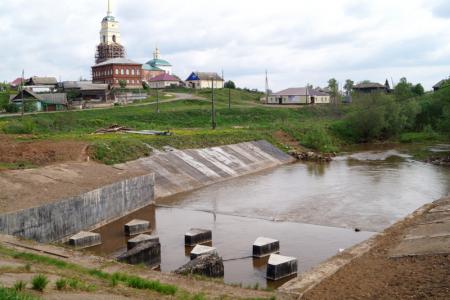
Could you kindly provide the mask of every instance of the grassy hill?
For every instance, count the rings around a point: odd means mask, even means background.
[[[406,128],[405,111],[413,117],[417,116],[407,102],[399,104],[390,96],[374,96],[369,99],[350,105],[329,105],[301,106],[297,108],[269,107],[260,104],[261,93],[242,90],[231,90],[231,109],[228,108],[228,89],[215,90],[216,121],[217,125],[216,131],[211,129],[211,90],[194,91],[186,97],[202,97],[195,100],[180,100],[160,104],[160,113],[156,113],[156,106],[150,103],[146,105],[117,107],[104,109],[30,115],[24,117],[0,118],[0,131],[20,141],[49,140],[53,141],[68,140],[76,140],[89,143],[91,155],[98,160],[110,164],[132,160],[149,154],[148,145],[158,149],[168,145],[179,149],[204,147],[262,139],[266,139],[282,149],[302,146],[325,152],[338,151],[340,146],[349,143],[357,143],[365,139],[388,138],[402,133]],[[173,136],[148,136],[129,134],[91,134],[97,129],[107,127],[116,124],[133,128],[137,130],[170,130]],[[167,90],[167,94],[192,92],[186,89]],[[436,134],[426,136],[436,138]]]

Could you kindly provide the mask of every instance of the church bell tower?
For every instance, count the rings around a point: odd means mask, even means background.
[[[103,19],[101,23],[100,39],[100,43],[97,47],[97,50],[95,58],[97,64],[113,58],[125,58],[125,48],[121,44],[121,39],[119,27],[119,23],[112,14],[111,7],[111,0],[108,0],[108,6],[107,15]]]

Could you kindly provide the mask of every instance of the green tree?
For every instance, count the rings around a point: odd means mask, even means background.
[[[225,82],[224,87],[227,88],[231,89],[235,89],[236,87],[235,83],[233,81],[229,80],[230,81]]]
[[[422,96],[425,92],[423,86],[419,83],[417,84],[412,87],[412,91],[415,95],[420,96]]]
[[[328,80],[328,86],[330,90],[330,95],[332,98],[334,103],[337,103],[338,91],[338,83],[336,79],[334,78],[332,78]]]
[[[126,80],[119,80],[119,85],[121,89],[125,89],[127,85],[127,84]]]
[[[406,78],[404,77],[402,78],[401,78],[399,83],[395,86],[394,90],[394,94],[396,98],[396,100],[401,101],[414,97],[415,95],[413,92],[413,87],[412,83],[408,82]]]
[[[345,90],[347,95],[350,95],[352,91],[354,85],[354,81],[350,80],[352,79],[347,79],[344,86],[344,90]]]

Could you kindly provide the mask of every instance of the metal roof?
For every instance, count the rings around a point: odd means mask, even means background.
[[[71,89],[90,90],[104,90],[108,89],[109,85],[107,84],[102,84],[92,83],[92,81],[66,81],[62,83],[64,89]]]
[[[181,81],[176,77],[166,73],[165,73],[163,74],[162,74],[150,79],[149,81],[151,82],[168,81]]]
[[[93,67],[103,66],[113,64],[132,65],[141,65],[143,64],[124,58],[114,58],[95,65]]]
[[[271,94],[274,96],[307,96],[305,95],[314,96],[328,96],[330,95],[326,93],[321,91],[310,88],[302,87],[297,87],[295,88],[290,88]]]
[[[375,83],[371,82],[369,83],[363,83],[357,84],[352,88],[355,89],[362,89],[379,88],[386,88],[386,86],[379,83]]]
[[[153,65],[145,64],[141,67],[145,70],[152,71],[163,71],[163,70],[157,67],[151,66]]]
[[[204,80],[210,80],[223,81],[223,80],[217,73],[213,72],[194,72],[188,77],[187,81]]]
[[[27,86],[28,85],[32,84],[33,85],[55,85],[58,83],[56,78],[54,77],[40,77],[34,76],[32,77],[26,81]]]
[[[153,59],[149,61],[145,64],[155,67],[160,66],[172,66],[168,61],[161,59]]]

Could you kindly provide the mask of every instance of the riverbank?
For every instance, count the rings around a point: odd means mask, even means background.
[[[448,197],[424,206],[403,220],[397,223],[372,239],[347,250],[288,283],[280,289],[280,296],[289,299],[393,299],[420,298],[447,299],[450,292],[448,271],[450,267],[450,198]]]
[[[8,236],[0,235],[0,281],[2,286],[12,289],[17,282],[23,282],[25,286],[18,294],[39,298],[64,300],[77,299],[178,299],[182,300],[227,299],[274,299],[274,292],[246,289],[235,286],[226,285],[217,281],[201,278],[194,278],[152,271],[145,267],[125,265],[118,262],[78,251],[74,251],[51,245],[45,245]],[[43,292],[31,290],[31,279],[38,274],[44,275],[50,282]],[[63,279],[67,284],[59,289],[55,283]]]

